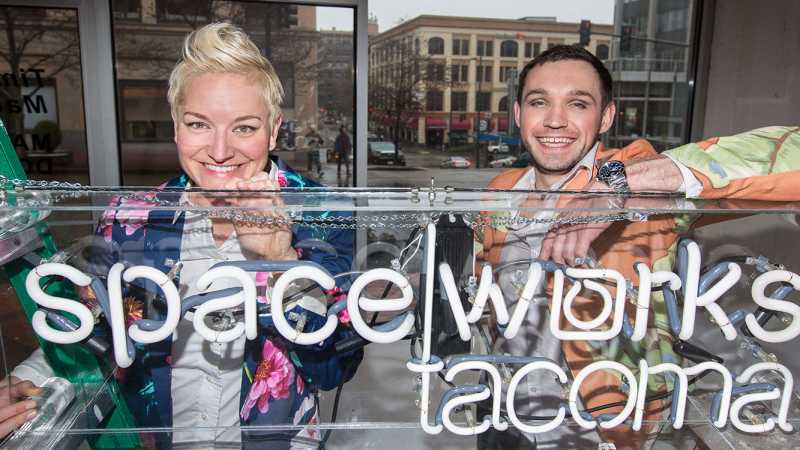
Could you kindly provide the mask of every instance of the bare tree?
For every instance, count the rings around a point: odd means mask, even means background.
[[[43,81],[71,68],[79,66],[80,59],[76,12],[70,10],[50,9],[45,10],[17,7],[2,7],[0,11],[0,60],[4,61],[8,71],[2,75],[0,82],[0,96],[4,99],[3,118],[12,135],[24,132],[22,108],[26,105],[22,93],[23,87],[32,87],[35,91],[42,86]]]
[[[431,109],[436,105],[428,104],[434,99],[443,94],[444,87],[449,84],[451,73],[445,66],[444,60],[438,60],[421,54],[406,40],[397,40],[379,44],[373,51],[385,52],[388,63],[380,65],[371,78],[369,94],[370,113],[388,122],[392,140],[395,145],[395,158],[399,158],[398,149],[401,127],[410,119],[418,116],[420,112]]]

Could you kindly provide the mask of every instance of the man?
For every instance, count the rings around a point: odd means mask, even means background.
[[[337,160],[337,175],[341,177],[341,167],[344,162],[346,169],[346,174],[349,178],[350,172],[349,155],[352,149],[352,145],[344,126],[340,127],[340,132],[335,141],[334,146],[334,150]]]
[[[647,141],[639,140],[620,150],[605,150],[597,139],[611,128],[617,110],[611,98],[612,78],[602,62],[584,49],[572,46],[556,46],[528,63],[522,70],[514,111],[521,138],[533,161],[530,168],[508,170],[491,181],[489,188],[531,190],[684,192],[690,197],[771,200],[796,200],[800,194],[800,181],[777,173],[800,169],[800,157],[788,156],[771,164],[782,145],[800,148],[800,128],[771,128],[748,134],[747,139],[724,138],[681,147],[659,155]],[[492,263],[538,258],[572,266],[588,255],[603,267],[619,270],[627,279],[635,279],[634,261],[671,268],[677,235],[687,228],[669,216],[657,216],[642,222],[601,222],[567,226],[549,226],[546,220],[531,221],[525,225],[486,227],[476,248],[478,257]],[[654,313],[653,327],[648,330],[638,355],[626,353],[615,354],[584,341],[558,341],[548,329],[549,305],[542,301],[530,308],[518,336],[497,342],[494,352],[546,357],[555,361],[565,360],[574,375],[593,360],[612,359],[634,368],[642,357],[653,363],[679,360],[671,349],[673,339],[663,312]],[[637,434],[624,425],[597,435],[566,424],[548,434],[522,436],[510,429],[504,437],[492,429],[478,441],[488,447],[529,447],[532,440],[541,448],[597,448],[598,441],[611,441],[619,448],[639,448],[646,440],[647,427]],[[551,377],[531,373],[527,378],[528,391],[517,389],[517,412],[539,415],[555,414],[564,396]],[[581,385],[581,400],[586,409],[628,399],[621,389],[620,377],[608,372],[597,372]],[[593,196],[565,204],[553,198],[552,203],[574,209],[620,208],[621,197]],[[594,298],[579,298],[573,303],[574,314],[584,321],[600,316],[601,303]],[[499,274],[498,281],[508,298],[518,298],[519,283],[514,285],[511,274]],[[649,402],[644,419],[663,419],[663,403]],[[748,154],[746,158],[719,149],[722,140]],[[553,212],[535,213],[536,219],[557,219]],[[594,414],[619,412],[619,408],[598,411]],[[635,312],[635,305],[627,304],[629,316]],[[659,293],[653,301],[662,301]]]

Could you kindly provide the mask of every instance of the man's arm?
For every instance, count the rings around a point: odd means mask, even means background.
[[[556,227],[550,230],[543,241],[539,258],[556,262],[560,264],[573,265],[576,259],[586,257],[593,241],[611,226],[612,222],[590,223]],[[686,184],[680,168],[670,158],[660,155],[655,155],[627,161],[625,170],[629,187],[633,192],[679,192],[683,190]],[[577,209],[585,208],[600,209],[610,206],[607,199],[602,197],[579,199],[568,205]],[[612,191],[609,187],[600,181],[594,180],[584,190],[589,191]]]

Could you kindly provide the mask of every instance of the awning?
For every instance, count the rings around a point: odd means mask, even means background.
[[[426,129],[447,129],[447,123],[446,119],[442,118],[430,117],[426,117]]]
[[[416,129],[418,126],[418,117],[412,117],[414,118],[409,118],[405,123],[405,124],[407,128]]]
[[[465,119],[465,120],[454,119],[451,123],[450,129],[453,130],[469,130],[471,125],[470,121]]]
[[[500,118],[497,120],[498,124],[497,130],[500,131],[507,131],[508,129],[508,119],[506,118]]]

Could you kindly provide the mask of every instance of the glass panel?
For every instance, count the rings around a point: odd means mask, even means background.
[[[123,183],[127,185],[153,185],[181,171],[175,144],[175,129],[167,99],[168,77],[179,56],[184,36],[210,22],[228,21],[242,28],[272,64],[285,92],[281,107],[283,119],[278,134],[277,147],[270,153],[317,182],[342,186],[352,185],[353,144],[354,91],[354,10],[350,8],[310,6],[280,3],[225,1],[199,2],[177,0],[158,0],[150,2],[114,1],[112,5]],[[336,147],[337,138],[342,132],[350,144]],[[388,50],[378,55],[383,61],[397,56]]]
[[[798,446],[797,435],[781,431],[800,420],[792,379],[798,373],[796,312],[800,202],[760,201],[762,189],[743,189],[741,199],[687,200],[683,195],[586,193],[448,188],[301,189],[302,176],[287,170],[275,175],[287,185],[280,192],[188,190],[178,178],[169,187],[145,189],[2,183],[0,189],[0,263],[6,307],[0,318],[0,354],[17,377],[40,377],[42,413],[12,436],[8,446],[125,448],[289,446],[319,448],[469,448],[506,439],[525,449],[543,443],[543,434],[519,430],[555,421],[546,441],[555,448],[631,447],[646,433],[659,448],[789,448]],[[751,165],[738,167],[742,176],[766,174],[774,141],[783,137],[789,151],[800,145],[796,129],[772,128],[719,141],[721,152],[749,151]],[[602,231],[586,257],[567,266],[542,256],[542,238],[547,231],[574,232],[588,225]],[[76,232],[62,214],[103,212],[97,231]],[[372,142],[373,157],[398,162],[391,142]],[[32,336],[39,336],[48,362],[36,355],[15,367],[32,348]],[[608,430],[591,422],[613,420],[620,411],[617,401],[628,406],[619,419],[628,421]],[[369,244],[355,249],[351,240],[360,229],[370,236]],[[16,320],[8,314],[19,304],[26,317]],[[770,193],[797,200],[796,189]],[[510,426],[491,427],[492,414]],[[669,400],[682,404],[670,418]],[[717,155],[717,149],[693,149],[706,155]],[[463,164],[464,159],[452,155],[447,164]],[[641,432],[631,429],[637,419],[643,420]],[[678,369],[674,378],[658,371]],[[556,418],[561,406],[569,417]]]
[[[80,46],[77,11],[73,9],[39,8],[0,6],[0,77],[0,117],[6,125],[25,172],[29,178],[71,180],[84,183],[88,182],[88,161],[84,117]]]

